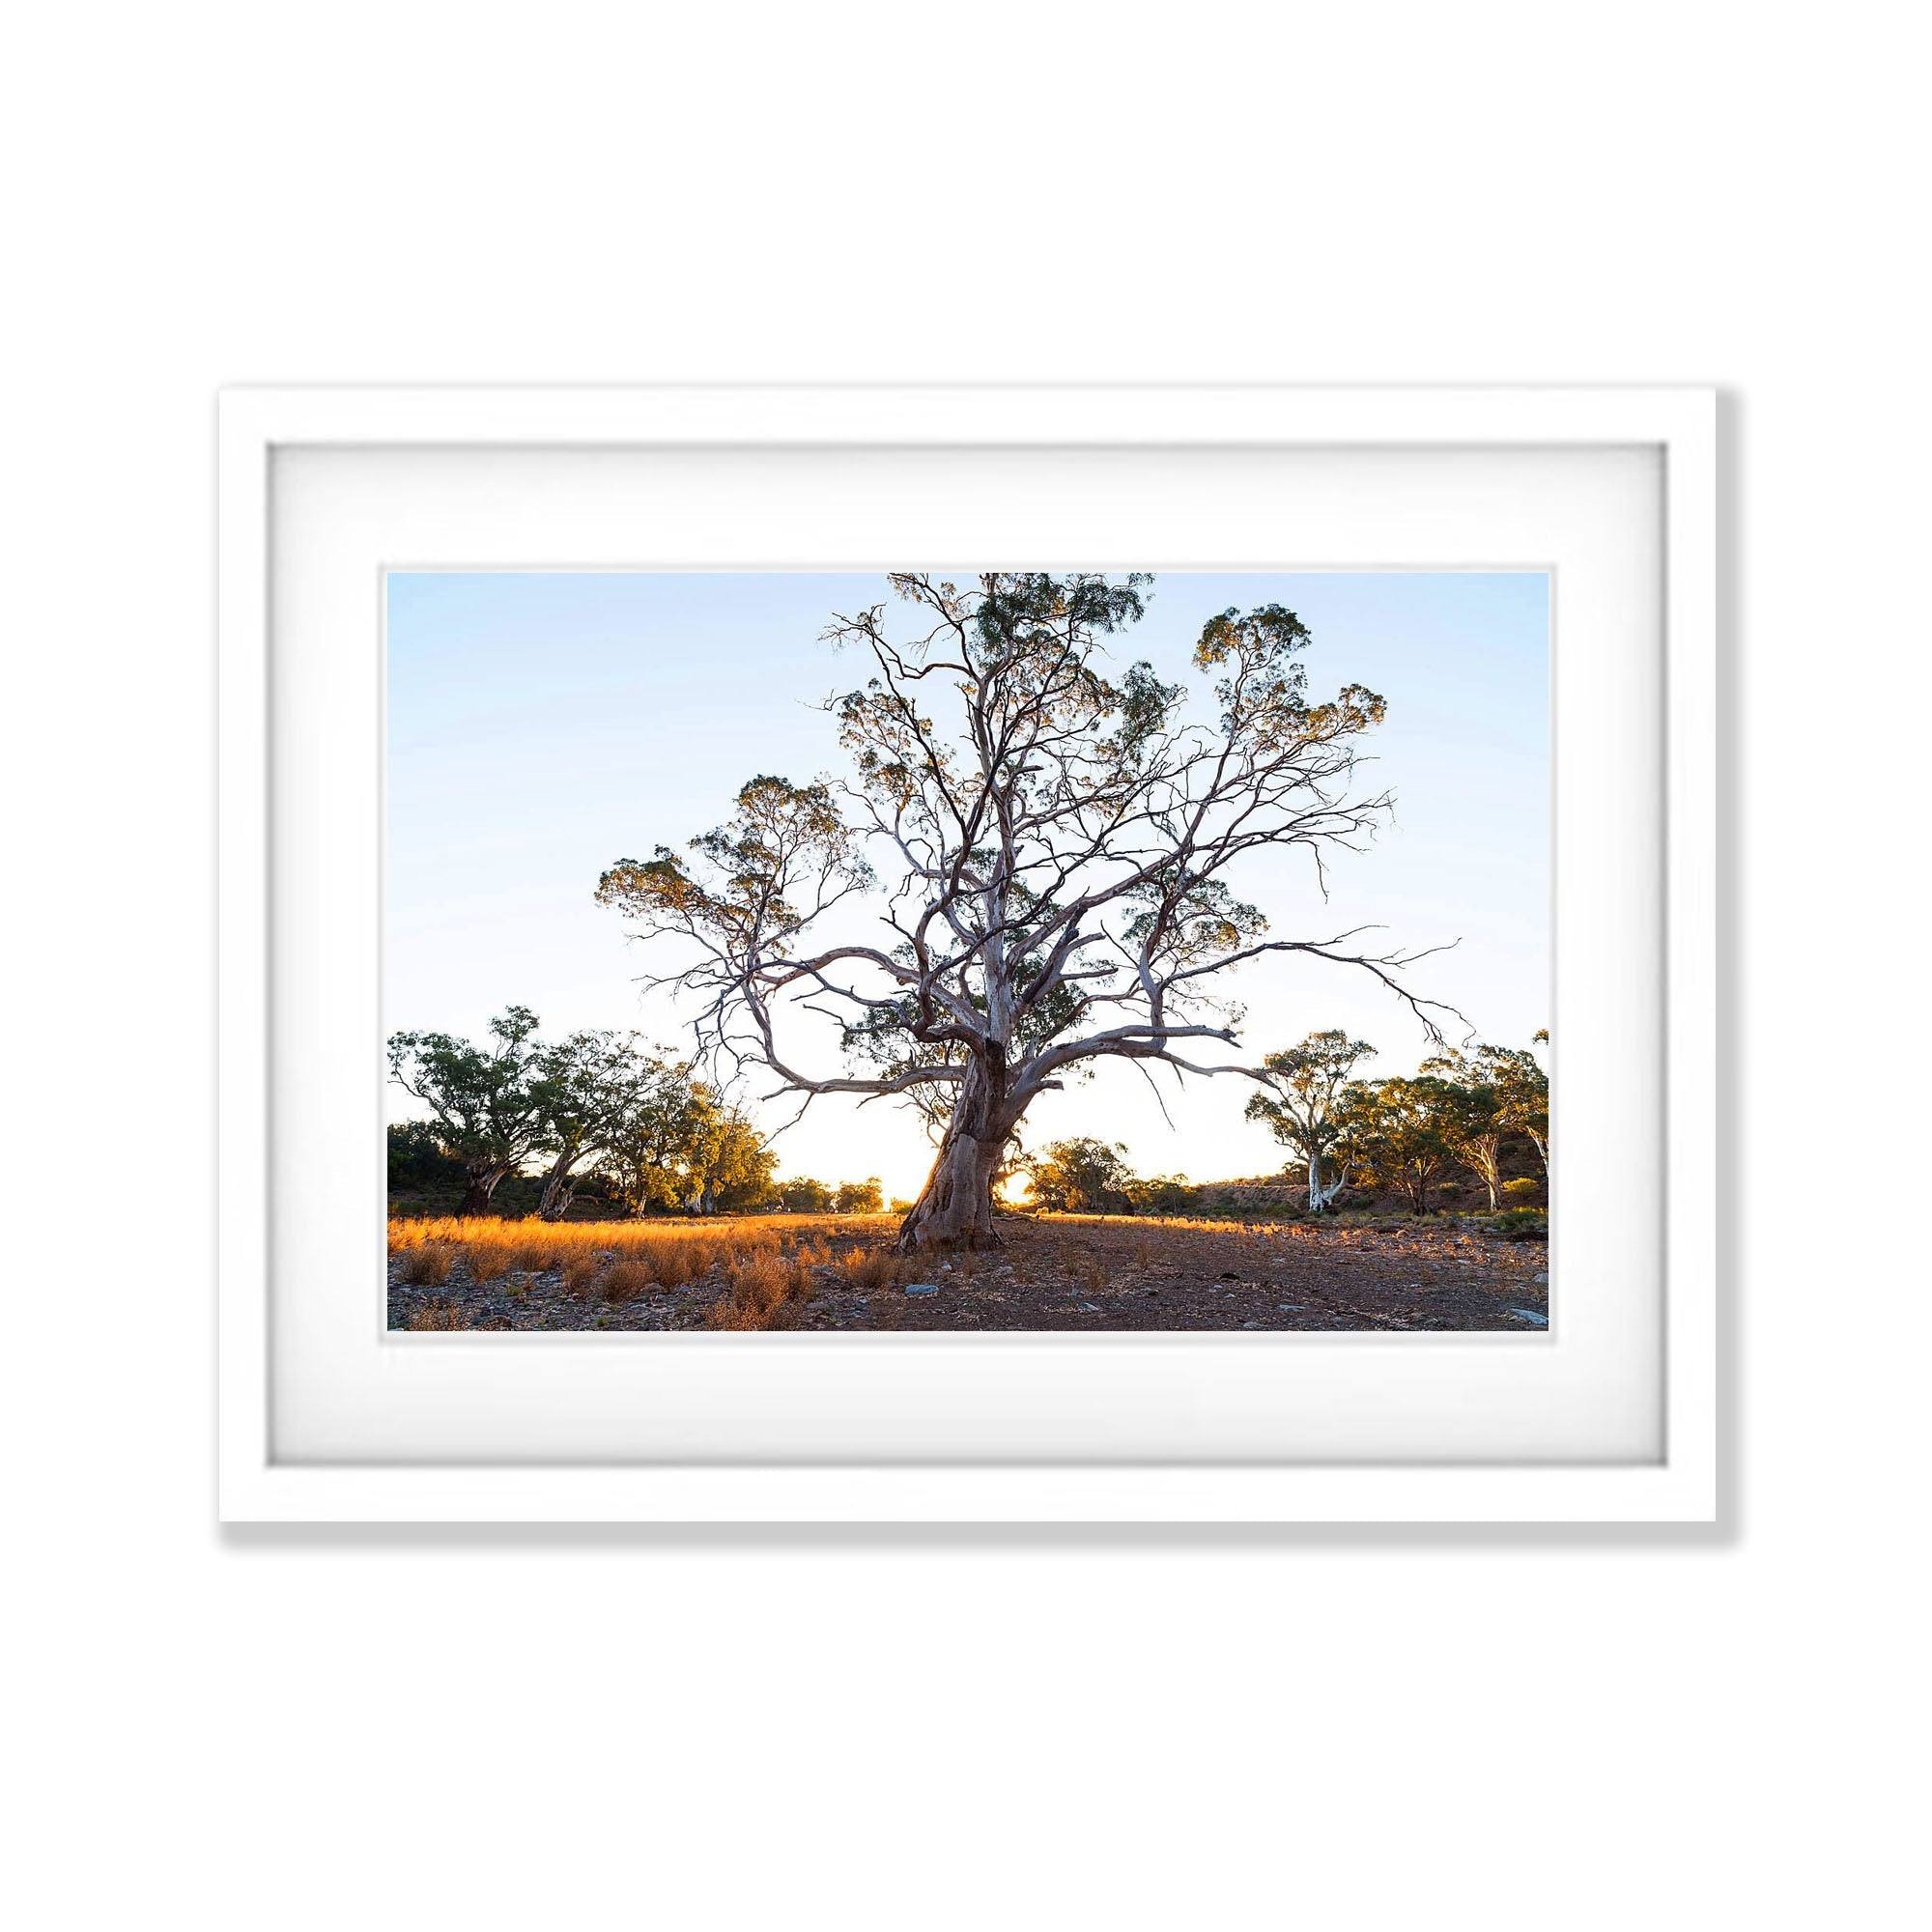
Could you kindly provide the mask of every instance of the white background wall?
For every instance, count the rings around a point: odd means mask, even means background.
[[[21,1926],[840,1925],[1891,1926],[1924,1910],[1907,1854],[1922,1824],[1925,1301],[1920,959],[1904,952],[1922,898],[1926,487],[1925,126],[1906,7],[856,8],[43,7],[12,23],[5,114],[4,617],[12,997],[4,1263],[8,1834],[0,1895]],[[1729,393],[1730,1279],[1734,1519],[1721,1534],[217,1534],[211,1492],[211,392],[222,382],[810,378],[1718,381]]]

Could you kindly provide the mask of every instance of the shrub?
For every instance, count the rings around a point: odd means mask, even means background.
[[[424,1242],[405,1251],[400,1271],[404,1281],[412,1285],[427,1286],[440,1286],[447,1281],[451,1267],[452,1257],[450,1248],[440,1242]]]
[[[497,1280],[508,1271],[510,1259],[509,1250],[499,1242],[486,1241],[467,1245],[465,1259],[470,1281],[480,1284]]]
[[[563,1286],[568,1293],[577,1293],[585,1292],[596,1276],[598,1269],[598,1257],[593,1251],[583,1250],[572,1254],[565,1260],[562,1271]]]
[[[1540,1183],[1535,1178],[1525,1176],[1508,1179],[1503,1184],[1503,1193],[1512,1200],[1528,1204],[1539,1190]]]
[[[805,1271],[770,1254],[758,1254],[730,1269],[725,1292],[705,1315],[708,1327],[741,1331],[796,1327],[810,1285]]]
[[[649,1268],[642,1261],[635,1258],[620,1258],[613,1261],[604,1272],[598,1289],[604,1300],[614,1304],[624,1303],[634,1299],[652,1285],[653,1277]]]
[[[915,1204],[909,1200],[895,1197],[891,1202],[889,1211],[895,1215],[903,1217],[911,1212]]]
[[[896,1259],[889,1247],[855,1248],[845,1256],[840,1265],[848,1280],[855,1286],[868,1290],[875,1290],[891,1284],[896,1271]]]
[[[1548,1238],[1548,1219],[1544,1209],[1529,1208],[1513,1208],[1494,1217],[1490,1224],[1492,1231],[1508,1239],[1521,1241]]]

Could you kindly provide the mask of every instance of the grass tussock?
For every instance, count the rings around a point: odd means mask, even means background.
[[[464,1250],[465,1263],[471,1281],[481,1284],[501,1279],[509,1270],[512,1251],[504,1244],[491,1240],[468,1243]]]
[[[889,1247],[854,1249],[844,1259],[840,1268],[853,1286],[869,1292],[892,1285],[897,1272],[896,1258]]]
[[[404,1281],[415,1286],[441,1286],[447,1281],[451,1270],[453,1251],[446,1243],[425,1242],[404,1250],[400,1272]]]
[[[622,1257],[611,1263],[598,1281],[598,1292],[604,1300],[612,1304],[622,1304],[635,1299],[653,1286],[654,1279],[648,1266],[639,1258]]]
[[[724,1291],[706,1314],[706,1326],[725,1330],[771,1330],[797,1327],[811,1290],[810,1269],[773,1253],[757,1252],[729,1268]]]

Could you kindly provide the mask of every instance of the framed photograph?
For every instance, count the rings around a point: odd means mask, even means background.
[[[220,400],[221,1012],[220,1513],[233,1520],[1711,1521],[1718,1508],[1715,1220],[1715,399],[1708,389],[700,388],[230,391]]]

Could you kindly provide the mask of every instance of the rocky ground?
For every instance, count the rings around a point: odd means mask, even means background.
[[[1453,1218],[1347,1226],[1290,1223],[1255,1228],[1127,1218],[1004,1218],[1000,1250],[941,1261],[895,1261],[891,1280],[863,1286],[852,1278],[853,1250],[884,1247],[876,1235],[841,1233],[823,1243],[830,1257],[810,1268],[810,1288],[787,1324],[804,1331],[1477,1330],[1534,1332],[1548,1323],[1548,1247],[1541,1241],[1513,1242]],[[724,1263],[683,1287],[653,1285],[614,1302],[591,1286],[567,1289],[560,1270],[521,1271],[478,1284],[459,1255],[444,1284],[412,1287],[391,1262],[388,1324],[395,1329],[670,1330],[702,1328],[725,1291]]]

